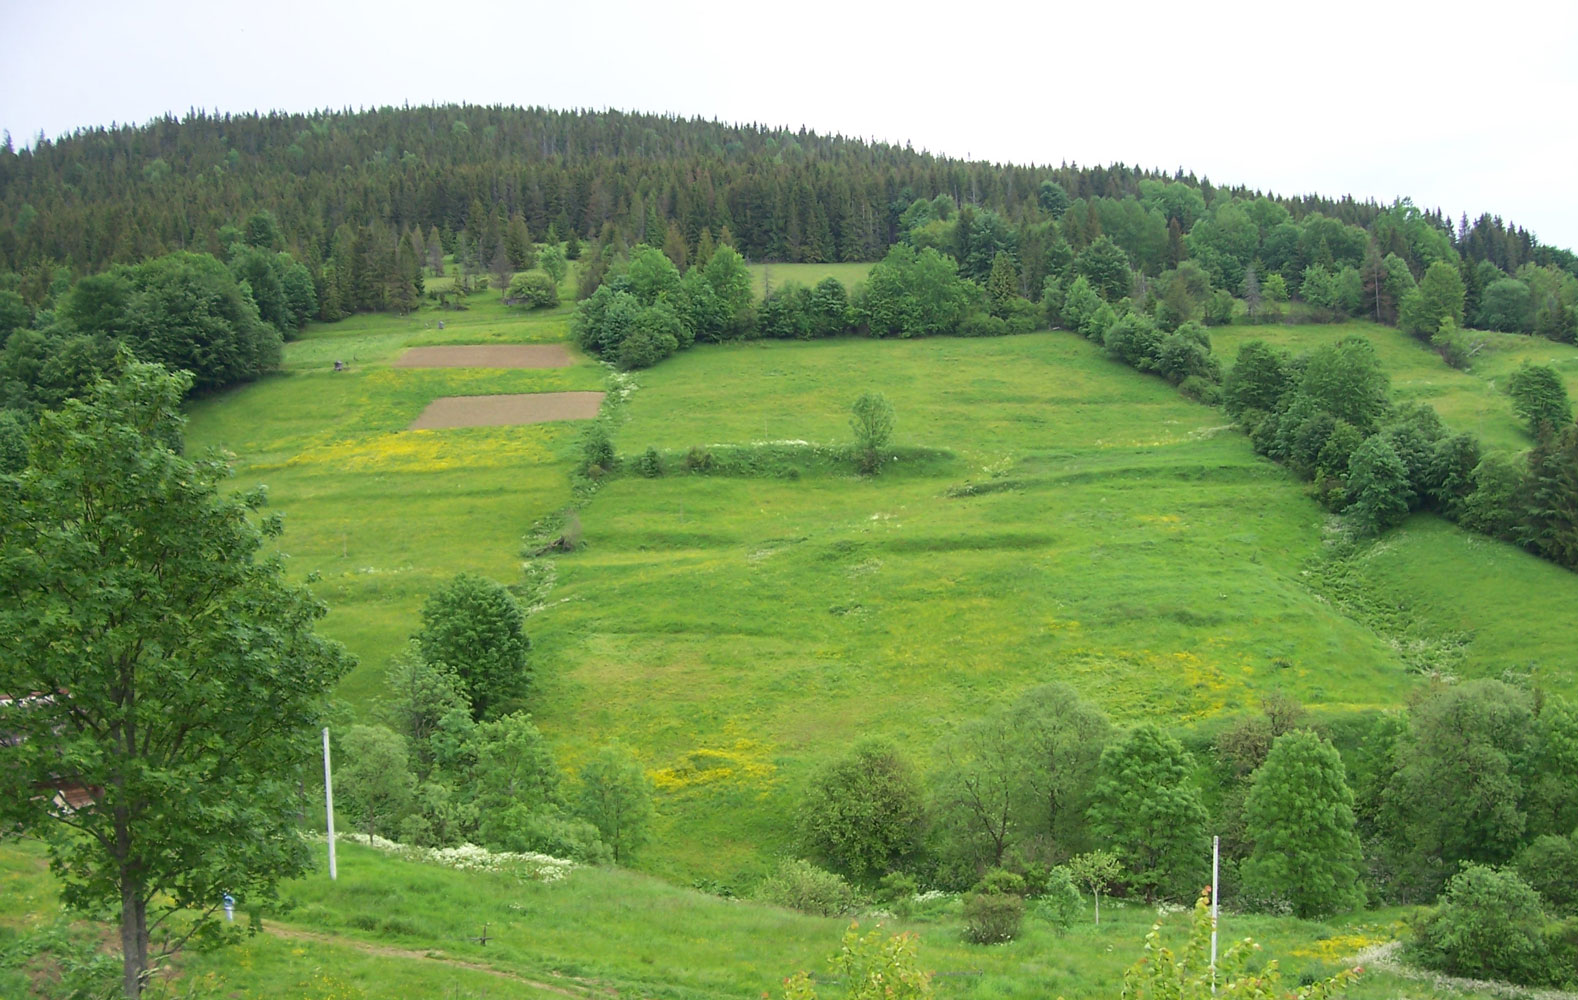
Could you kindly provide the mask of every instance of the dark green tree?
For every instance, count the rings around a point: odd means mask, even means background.
[[[1499,865],[1509,860],[1521,842],[1526,827],[1524,765],[1534,724],[1531,701],[1526,693],[1498,681],[1476,680],[1436,690],[1413,707],[1408,731],[1396,750],[1396,768],[1383,798],[1383,820],[1398,853],[1398,862],[1419,892],[1432,895],[1460,861]]]
[[[989,275],[986,282],[986,291],[989,308],[992,314],[999,317],[1006,317],[1011,302],[1019,298],[1019,282],[1018,269],[1012,256],[1005,251],[999,251],[993,259]]]
[[[927,826],[921,784],[913,768],[890,743],[867,741],[858,744],[848,755],[827,766],[814,777],[797,812],[797,827],[801,841],[812,856],[859,883],[872,885],[891,872],[906,870],[920,851]]]
[[[1231,415],[1238,417],[1249,411],[1272,413],[1279,409],[1284,396],[1293,385],[1294,375],[1288,358],[1285,353],[1257,339],[1246,342],[1240,349],[1234,364],[1228,371],[1223,383],[1224,404]]]
[[[1108,237],[1103,236],[1095,240],[1079,253],[1074,260],[1074,270],[1089,281],[1092,288],[1107,302],[1115,302],[1129,294],[1131,282],[1130,262],[1126,253]]]
[[[1558,431],[1572,422],[1572,408],[1564,381],[1552,367],[1545,365],[1531,365],[1525,362],[1508,378],[1507,391],[1512,398],[1514,411],[1527,422],[1535,436],[1552,431]]]
[[[426,663],[451,671],[461,682],[461,691],[469,698],[475,718],[485,718],[498,706],[523,695],[529,680],[527,657],[529,642],[523,631],[524,617],[513,596],[503,586],[477,575],[462,572],[429,596],[421,608],[422,627],[414,637]]]
[[[1367,534],[1377,534],[1401,522],[1408,514],[1415,497],[1406,465],[1398,456],[1391,442],[1384,435],[1374,435],[1364,440],[1348,458],[1348,489],[1350,504],[1347,512],[1360,532]]]
[[[185,933],[169,928],[163,954],[180,946],[183,934],[212,929],[216,903],[226,891],[243,900],[266,900],[280,881],[305,871],[309,853],[296,828],[299,780],[313,756],[323,700],[353,663],[343,651],[312,632],[325,609],[300,588],[286,584],[280,560],[263,555],[265,538],[278,533],[278,519],[253,520],[262,492],[232,493],[222,460],[182,458],[180,403],[190,380],[123,357],[115,378],[38,421],[26,470],[0,480],[0,692],[50,692],[0,705],[0,728],[15,739],[0,770],[0,817],[44,839],[67,906],[119,913],[126,996],[139,997],[152,962],[150,936],[170,912],[192,914]],[[55,788],[88,789],[93,806],[65,811],[52,802]]]

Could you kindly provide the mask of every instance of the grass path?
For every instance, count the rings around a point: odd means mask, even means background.
[[[266,931],[271,935],[289,941],[303,941],[340,948],[347,948],[374,958],[421,962],[437,961],[453,967],[478,972],[510,981],[528,988],[521,996],[532,996],[544,993],[581,1000],[593,996],[617,996],[619,992],[589,983],[578,983],[575,987],[530,979],[514,972],[467,959],[456,958],[434,950],[421,951],[312,931],[272,922]]]

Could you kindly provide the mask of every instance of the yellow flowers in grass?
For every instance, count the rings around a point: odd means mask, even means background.
[[[674,793],[701,786],[730,781],[754,784],[770,782],[777,769],[767,758],[767,745],[742,737],[726,748],[700,748],[687,752],[676,765],[648,772],[659,791]]]
[[[483,432],[425,431],[402,431],[341,440],[308,448],[293,458],[289,465],[320,465],[346,472],[391,471],[436,471],[509,465],[525,469],[554,463],[555,457],[548,447],[548,437],[541,432],[510,428]]]

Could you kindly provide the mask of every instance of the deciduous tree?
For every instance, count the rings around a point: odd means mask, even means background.
[[[229,469],[219,458],[182,458],[180,401],[190,381],[122,355],[117,376],[38,421],[26,470],[0,479],[0,689],[14,698],[0,706],[0,729],[18,738],[0,765],[0,816],[44,839],[68,906],[119,912],[126,996],[139,997],[151,965],[150,938],[174,912],[192,914],[189,933],[208,928],[219,898],[266,899],[279,882],[304,870],[308,853],[295,827],[299,768],[313,756],[322,700],[352,664],[347,654],[312,631],[325,609],[300,588],[285,584],[280,560],[262,555],[265,536],[278,532],[278,520],[253,521],[263,492],[232,493],[224,485]],[[92,800],[73,809],[58,805],[52,790],[70,788]]]
[[[1356,907],[1364,901],[1358,882],[1362,854],[1344,768],[1335,747],[1311,732],[1297,731],[1277,737],[1264,764],[1255,773],[1245,807],[1247,834],[1254,847],[1241,872],[1244,888],[1250,895],[1286,900],[1300,918],[1316,917]]]

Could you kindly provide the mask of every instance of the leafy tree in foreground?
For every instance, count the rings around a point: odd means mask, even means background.
[[[1177,740],[1148,723],[1103,750],[1090,815],[1097,837],[1110,846],[1126,866],[1129,883],[1143,891],[1147,899],[1186,893],[1203,874],[1207,843],[1205,832],[1206,813],[1191,782],[1195,762]]]
[[[1208,890],[1200,896],[1194,907],[1188,939],[1178,954],[1161,944],[1161,924],[1155,924],[1145,939],[1143,956],[1126,971],[1120,996],[1125,1000],[1201,1000],[1219,994],[1249,1000],[1322,1000],[1342,996],[1347,985],[1359,975],[1359,969],[1343,970],[1329,978],[1293,988],[1284,984],[1275,959],[1257,970],[1259,945],[1247,937],[1230,945],[1212,968],[1211,957],[1212,924]]]
[[[414,636],[422,655],[429,664],[446,668],[461,680],[462,692],[469,698],[475,718],[484,718],[498,703],[523,693],[529,677],[526,658],[530,643],[523,631],[524,617],[516,601],[503,586],[474,574],[462,573],[428,597],[421,610],[422,627]]]
[[[924,802],[920,783],[912,767],[891,744],[869,740],[856,746],[850,755],[830,765],[814,778],[799,809],[798,824],[801,838],[811,852],[858,882],[874,883],[884,875],[903,868],[919,850],[924,829]]]
[[[1241,873],[1245,889],[1254,896],[1286,898],[1299,918],[1316,917],[1353,908],[1364,901],[1358,882],[1362,853],[1352,809],[1352,798],[1340,757],[1332,745],[1310,732],[1291,732],[1277,738],[1265,762],[1255,774],[1245,808],[1248,834],[1255,846]]]
[[[352,665],[345,651],[312,632],[325,609],[300,588],[285,584],[279,560],[259,557],[265,536],[277,532],[278,519],[252,522],[262,491],[234,495],[223,488],[229,469],[220,459],[187,460],[171,449],[181,438],[180,402],[190,380],[121,355],[118,377],[39,419],[27,469],[0,482],[0,692],[40,695],[0,706],[0,729],[20,737],[0,768],[0,818],[45,839],[68,906],[92,911],[119,910],[125,995],[140,996],[151,964],[180,946],[185,937],[168,940],[163,954],[150,955],[150,937],[174,912],[194,914],[184,934],[213,929],[212,912],[225,893],[252,900],[270,897],[279,881],[305,871],[309,855],[295,828],[299,768],[315,754],[321,700]],[[73,811],[57,808],[46,790],[64,785],[88,789],[95,802]]]
[[[844,936],[840,952],[829,959],[829,967],[843,985],[843,1000],[927,1000],[932,996],[931,973],[920,968],[917,952],[918,938],[913,934],[885,936],[879,928],[861,936],[857,922],[851,925]],[[801,971],[785,981],[784,1000],[818,1000],[811,975]]]

